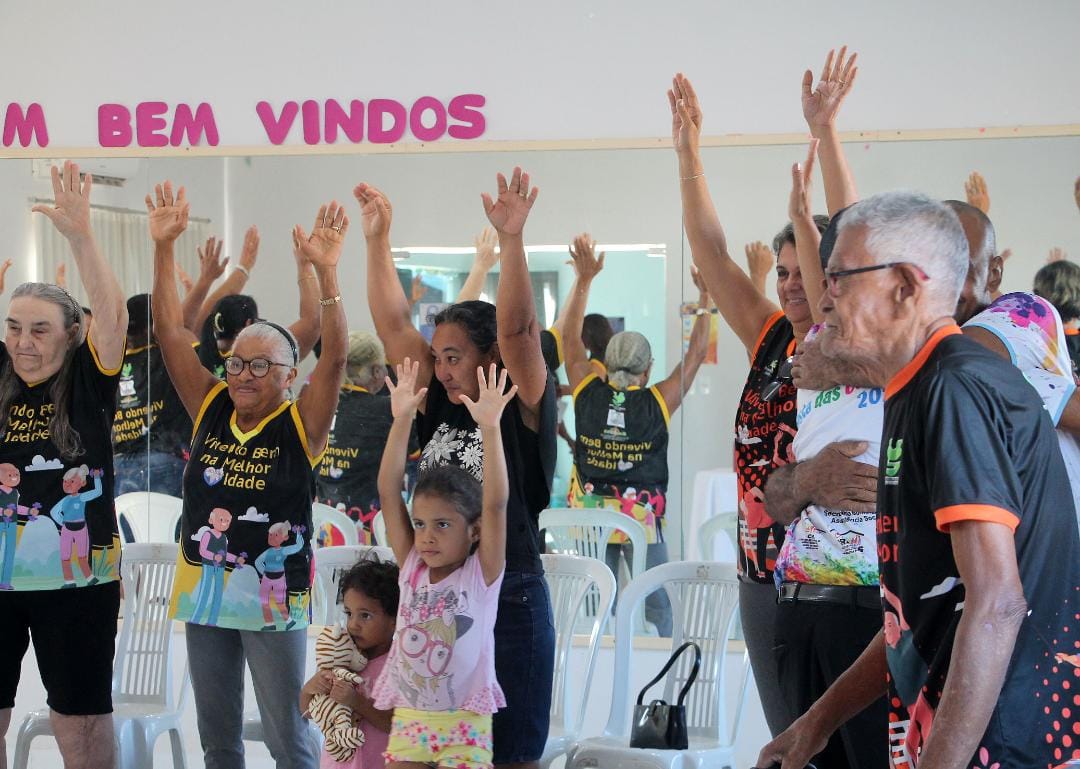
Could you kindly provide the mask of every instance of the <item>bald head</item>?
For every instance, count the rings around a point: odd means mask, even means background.
[[[979,209],[965,202],[945,199],[944,204],[950,207],[957,215],[969,245],[970,265],[964,287],[958,300],[955,316],[958,323],[964,323],[991,303],[993,294],[999,289],[1002,275],[1001,260],[996,251],[996,239],[994,227],[990,219]]]

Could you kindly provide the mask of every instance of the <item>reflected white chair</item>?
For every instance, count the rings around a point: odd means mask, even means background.
[[[735,542],[732,537],[737,526],[737,512],[722,512],[708,519],[699,526],[698,533],[698,543],[702,559],[708,561],[736,561],[736,556]]]
[[[389,546],[387,535],[385,519],[381,510],[372,518],[372,523],[371,530],[374,536],[374,541],[376,545],[385,546]]]
[[[121,493],[114,501],[118,520],[123,519],[131,529],[136,542],[176,542],[176,525],[182,515],[183,499],[158,492],[140,492]],[[148,522],[148,531],[145,537],[137,521],[141,518]]]
[[[323,503],[316,502],[312,504],[312,518],[313,522],[312,543],[313,548],[317,547],[317,536],[324,526],[329,526],[341,533],[344,545],[359,545],[359,538],[356,523],[345,514],[332,507]]]
[[[605,564],[595,559],[561,554],[545,554],[541,556],[550,593],[556,636],[554,672],[550,716],[551,727],[539,765],[545,769],[559,756],[565,754],[581,733],[588,693],[590,689],[602,632],[614,601],[615,577]],[[584,668],[571,672],[571,653],[578,619],[582,616],[587,597],[593,597]]]
[[[116,649],[112,688],[114,728],[119,747],[118,766],[122,769],[141,769],[152,767],[155,741],[165,732],[169,732],[174,767],[186,767],[181,720],[187,692],[187,670],[179,684],[179,696],[175,698],[172,665],[173,624],[167,615],[176,566],[178,546],[174,543],[133,543],[124,547],[121,570],[124,590],[124,617]],[[48,708],[27,714],[17,736],[14,769],[26,769],[33,737],[53,734]]]
[[[645,572],[647,534],[644,526],[635,519],[618,511],[601,508],[552,508],[541,511],[539,518],[539,528],[546,531],[550,536],[554,545],[552,552],[595,558],[605,563],[606,547],[614,532],[618,531],[626,535],[632,546],[631,579]]]
[[[338,583],[343,572],[369,554],[384,562],[395,562],[393,551],[389,547],[356,545],[354,546],[333,546],[320,548],[314,552],[315,570],[315,583],[313,587],[313,623],[326,625],[336,623],[340,615],[340,605],[338,597]]]
[[[717,769],[735,766],[735,742],[748,689],[749,661],[744,651],[736,674],[729,679],[725,663],[728,643],[733,633],[738,604],[738,585],[734,563],[704,562],[676,562],[659,565],[633,581],[623,594],[616,612],[614,682],[609,719],[602,737],[584,739],[571,747],[566,764],[567,769],[584,769],[588,767],[633,767],[637,769]],[[631,716],[637,693],[628,691],[632,663],[633,611],[656,589],[666,589],[673,608],[673,649],[687,641],[695,641],[702,650],[701,671],[685,702],[690,747],[684,751],[628,748]],[[671,703],[686,680],[693,662],[691,655],[683,655],[667,676],[662,699]],[[728,705],[734,702],[734,717],[728,721]],[[728,692],[729,681],[738,684],[738,691]]]

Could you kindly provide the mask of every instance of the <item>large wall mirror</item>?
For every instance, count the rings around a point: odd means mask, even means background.
[[[262,317],[290,323],[299,312],[289,230],[296,222],[308,227],[320,203],[333,199],[347,203],[355,225],[349,235],[340,276],[351,329],[372,329],[365,284],[365,248],[352,188],[362,180],[386,191],[394,206],[392,239],[403,288],[416,293],[415,322],[422,327],[428,320],[428,308],[454,300],[472,264],[474,240],[485,224],[479,193],[494,190],[496,172],[523,166],[541,190],[525,231],[538,315],[545,327],[557,318],[573,281],[566,246],[576,234],[589,231],[607,253],[606,268],[595,282],[587,311],[606,315],[618,329],[641,331],[651,342],[654,360],[652,381],[665,377],[681,359],[687,325],[679,307],[698,298],[689,275],[691,256],[683,240],[675,158],[669,149],[644,149],[317,156],[83,159],[84,167],[98,178],[93,197],[96,234],[130,296],[150,292],[152,261],[143,197],[166,178],[187,188],[194,218],[176,253],[182,266],[194,279],[198,274],[197,248],[210,236],[221,238],[232,269],[239,259],[246,229],[257,226],[260,237],[258,257],[243,291],[256,297]],[[999,247],[1012,249],[1004,283],[1008,290],[1030,289],[1032,277],[1053,246],[1080,255],[1080,232],[1072,185],[1080,163],[1080,137],[854,142],[845,145],[861,195],[906,186],[945,198],[963,198],[965,177],[976,169],[987,179]],[[747,369],[746,353],[718,317],[714,362],[705,363],[670,425],[667,536],[671,558],[699,558],[698,524],[710,513],[735,513],[734,485],[719,481],[732,467],[733,416]],[[805,156],[803,145],[709,147],[703,151],[710,187],[735,259],[744,263],[743,248],[749,241],[769,241],[785,223],[791,164]],[[29,212],[34,202],[51,199],[47,160],[0,160],[0,216],[15,252],[26,256],[34,279],[53,281],[58,267],[66,266],[68,287],[84,300],[64,243]],[[161,443],[139,429],[141,404],[118,403],[124,461],[145,465],[148,474]],[[552,505],[565,499],[572,465],[569,445],[561,440]],[[131,515],[131,524],[145,536],[167,525],[146,510]],[[493,299],[498,267],[485,282],[482,294]],[[814,206],[823,211],[824,197],[817,179]],[[732,514],[727,537],[737,538]],[[141,374],[127,369],[122,375],[132,380]],[[565,424],[573,435],[572,407]]]

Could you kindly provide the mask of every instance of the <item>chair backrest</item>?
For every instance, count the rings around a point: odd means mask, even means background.
[[[633,547],[631,576],[636,577],[645,572],[647,535],[644,526],[635,519],[618,511],[601,508],[551,508],[541,512],[539,518],[539,528],[548,531],[554,543],[554,552],[594,558],[604,562],[606,547],[614,531],[620,531],[627,536]]]
[[[314,551],[314,558],[316,575],[313,590],[313,624],[334,624],[340,617],[340,604],[338,600],[338,583],[342,573],[359,561],[363,556],[370,554],[377,556],[380,561],[394,561],[393,551],[389,547],[358,545],[322,547]]]
[[[174,542],[176,525],[182,514],[183,502],[180,498],[157,492],[147,492],[141,491],[122,494],[115,499],[115,504],[117,516],[127,522],[136,542],[152,541],[163,542]],[[149,529],[145,536],[138,522],[146,519]]]
[[[172,658],[173,623],[169,616],[169,607],[177,561],[178,545],[174,543],[132,543],[124,547],[121,564],[124,593],[123,620],[115,654],[112,690],[114,701],[169,706],[173,704]]]
[[[737,527],[737,512],[722,512],[708,519],[701,524],[698,530],[698,543],[702,559],[708,561],[734,561],[736,557],[735,546],[731,539],[726,535],[727,529]]]
[[[545,554],[541,556],[550,593],[556,636],[555,659],[550,717],[553,724],[561,724],[566,734],[579,734],[582,728],[587,695],[590,689],[602,632],[614,600],[616,584],[614,576],[606,564],[595,559],[563,554]],[[570,677],[570,657],[578,619],[584,615],[590,620],[585,668],[575,672],[571,685],[567,685]],[[585,613],[586,600],[591,604]]]
[[[371,528],[374,538],[374,544],[381,546],[389,546],[387,535],[385,519],[381,510],[372,518]]]
[[[689,736],[712,742],[719,746],[732,746],[740,722],[748,684],[749,668],[747,657],[743,653],[741,683],[732,724],[728,726],[725,658],[728,644],[733,635],[738,605],[738,585],[735,563],[697,561],[664,563],[635,578],[620,597],[616,613],[614,681],[611,709],[605,735],[624,739],[629,732],[630,715],[638,693],[628,691],[631,666],[631,648],[634,631],[633,612],[656,589],[665,589],[670,599],[673,615],[673,650],[686,641],[694,641],[701,648],[702,658],[700,672],[685,701]],[[669,704],[674,702],[692,667],[693,655],[685,652],[667,676],[662,696]],[[646,697],[657,698],[652,690]]]
[[[345,514],[332,507],[323,503],[315,502],[312,506],[312,517],[314,530],[312,534],[312,548],[318,547],[317,539],[318,533],[324,526],[330,526],[341,534],[344,545],[349,546],[359,545],[359,537],[355,522]]]

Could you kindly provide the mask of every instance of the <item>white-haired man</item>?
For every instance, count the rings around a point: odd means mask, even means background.
[[[890,702],[890,752],[894,767],[1056,766],[1080,755],[1067,725],[1076,681],[1080,571],[1072,495],[1050,419],[1036,393],[1017,370],[960,333],[952,316],[969,268],[968,244],[955,213],[942,204],[914,193],[890,193],[863,200],[844,215],[826,275],[822,352],[861,372],[864,379],[887,389],[878,496],[878,540],[885,627],[856,662],[790,729],[761,750],[759,766],[782,760],[784,769],[803,767],[839,725],[887,691]]]

